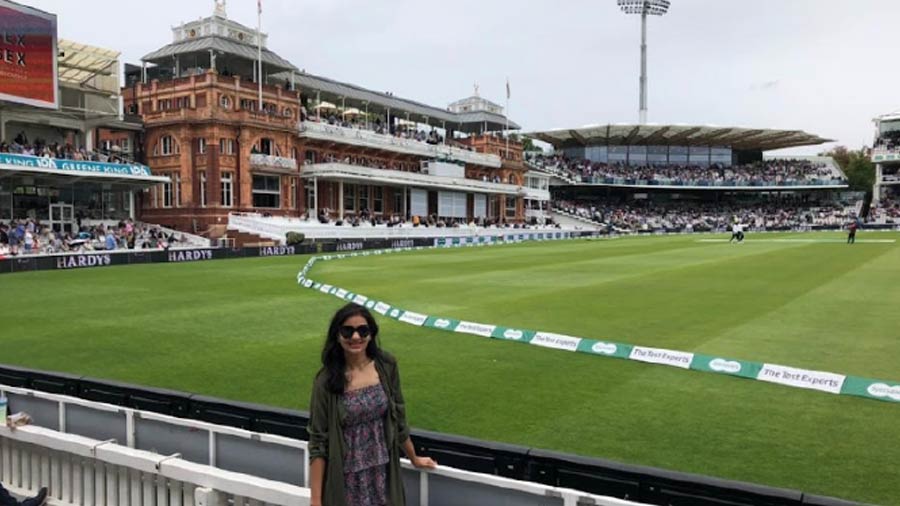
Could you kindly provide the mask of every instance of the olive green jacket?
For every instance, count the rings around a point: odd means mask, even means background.
[[[309,456],[310,462],[317,458],[323,458],[326,462],[322,492],[322,506],[346,506],[345,501],[343,464],[346,448],[342,430],[342,421],[347,415],[340,395],[331,393],[327,388],[325,370],[320,370],[314,381],[310,405],[310,417],[307,429],[309,433]],[[409,437],[409,429],[406,421],[405,406],[400,384],[400,379],[396,360],[390,354],[384,353],[384,358],[375,360],[375,366],[382,386],[389,400],[389,407],[384,425],[385,437],[390,459],[388,473],[388,489],[389,506],[405,506],[405,497],[401,474],[400,457],[403,445]]]

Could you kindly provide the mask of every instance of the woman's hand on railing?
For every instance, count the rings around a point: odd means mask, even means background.
[[[418,469],[435,469],[437,466],[437,462],[431,458],[422,456],[418,456],[411,460],[412,465]]]

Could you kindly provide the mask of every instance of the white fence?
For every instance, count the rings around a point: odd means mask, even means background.
[[[0,476],[5,487],[17,495],[31,495],[44,486],[49,487],[51,504],[81,506],[183,506],[199,504],[224,506],[229,503],[238,506],[260,506],[265,505],[306,506],[311,502],[309,489],[185,461],[178,454],[167,456],[126,447],[111,441],[101,441],[39,427],[25,426],[14,431],[0,426]]]
[[[393,227],[364,225],[357,227],[328,225],[301,219],[277,217],[261,217],[243,214],[229,214],[228,229],[254,234],[270,239],[284,241],[286,232],[299,232],[312,239],[329,239],[430,238],[482,237],[501,236],[516,233],[539,233],[560,232],[565,230],[550,227],[521,229],[509,228],[463,227],[413,227],[408,224]]]
[[[0,392],[8,396],[11,411],[32,410],[36,424],[13,430],[0,426],[0,482],[18,496],[33,495],[42,486],[50,487],[51,504],[67,506],[220,506],[309,505],[307,442],[153,413],[66,396],[0,385]],[[420,471],[403,459],[404,479],[408,506],[448,506],[493,504],[527,506],[641,506],[635,503],[567,489],[439,466],[436,470]],[[241,473],[221,465],[235,465],[234,461],[226,462],[224,451],[239,451]],[[286,471],[292,474],[284,479],[273,479]],[[292,456],[285,465],[282,455]]]

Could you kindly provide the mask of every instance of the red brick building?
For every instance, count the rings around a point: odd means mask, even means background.
[[[525,172],[521,144],[494,137],[497,131],[519,128],[502,115],[502,108],[476,96],[442,109],[298,71],[295,66],[266,48],[266,36],[229,19],[220,5],[212,16],[173,28],[174,42],[145,56],[141,69],[134,68],[122,93],[126,112],[140,116],[144,122],[143,153],[154,174],[168,176],[171,182],[145,192],[141,215],[143,220],[201,233],[227,223],[229,213],[244,212],[299,217],[325,215],[335,220],[363,214],[377,218],[431,216],[451,220],[523,221]],[[257,41],[262,46],[261,71],[257,67]]]

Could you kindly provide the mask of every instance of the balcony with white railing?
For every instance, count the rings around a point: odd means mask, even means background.
[[[378,133],[369,130],[350,128],[308,121],[302,121],[299,126],[301,137],[317,140],[330,141],[362,147],[386,150],[436,159],[448,159],[476,165],[494,168],[499,168],[502,164],[501,158],[493,154],[480,153],[444,144],[430,144],[426,142]]]
[[[874,163],[900,163],[900,146],[890,148],[881,146],[872,149],[871,154],[871,161]]]
[[[303,165],[302,177],[336,181],[341,180],[369,184],[379,184],[399,186],[413,186],[423,188],[491,194],[513,195],[524,195],[525,189],[518,185],[472,178],[437,175],[423,172],[409,172],[397,170],[381,169],[339,162],[308,164]]]
[[[0,482],[18,496],[32,496],[42,487],[48,487],[50,506],[112,505],[121,506],[305,506],[310,504],[307,442],[55,394],[0,384],[0,392],[8,397],[10,410],[30,412],[34,423],[14,430],[0,425]],[[502,504],[564,506],[641,506],[636,503],[563,488],[439,466],[436,470],[417,470],[405,459],[402,463],[408,506],[447,506],[463,504]]]
[[[255,153],[250,154],[250,168],[255,171],[276,172],[276,173],[292,175],[296,174],[298,167],[297,161],[291,158]]]

